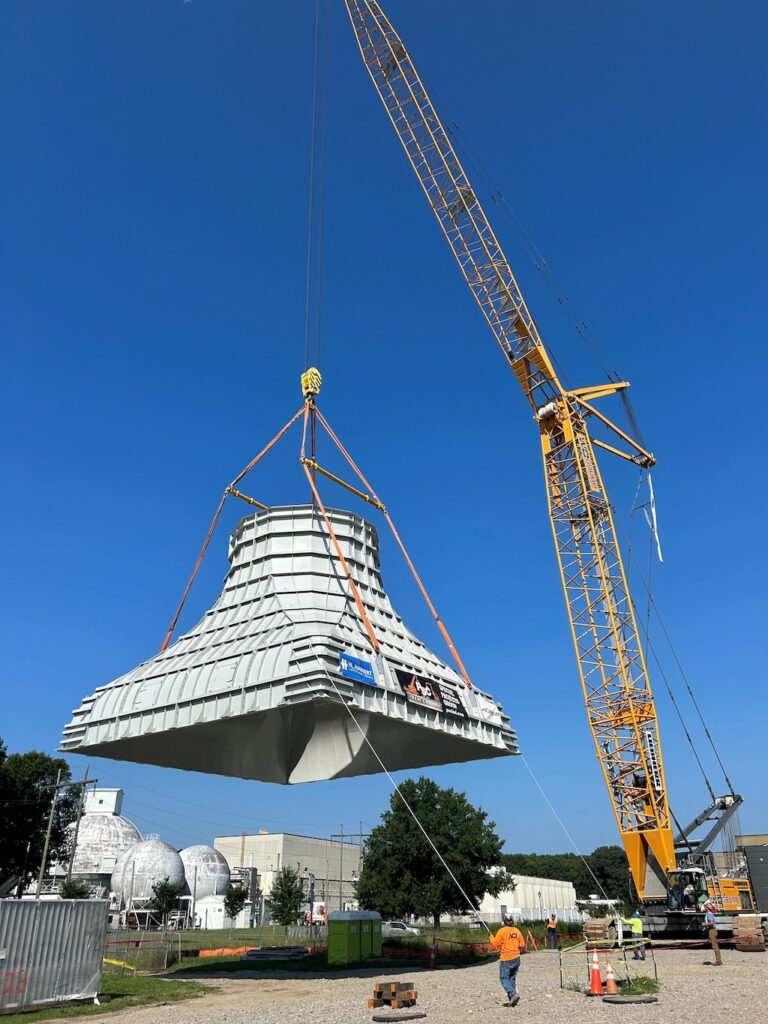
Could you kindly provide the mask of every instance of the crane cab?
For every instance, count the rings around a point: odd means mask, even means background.
[[[668,883],[667,904],[668,910],[696,913],[700,913],[703,906],[711,898],[706,873],[699,867],[685,867],[667,873]]]

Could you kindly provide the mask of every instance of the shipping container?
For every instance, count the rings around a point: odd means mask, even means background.
[[[92,999],[98,995],[100,989],[108,911],[108,900],[26,900],[0,899],[0,1011],[50,1005],[75,1000]]]

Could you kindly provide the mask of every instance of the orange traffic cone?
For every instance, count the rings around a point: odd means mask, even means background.
[[[619,994],[618,986],[616,981],[616,977],[609,959],[606,962],[606,972],[605,991],[607,995],[615,995]]]
[[[604,995],[600,969],[597,953],[598,952],[594,951],[592,961],[590,976],[590,991],[586,994],[589,996],[600,996]]]

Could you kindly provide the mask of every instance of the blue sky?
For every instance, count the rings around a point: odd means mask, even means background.
[[[157,650],[222,488],[300,404],[314,3],[259,5],[242,0],[134,0],[129,4],[69,3],[2,3],[4,157],[0,169],[5,496],[2,504],[4,671],[0,732],[11,749],[53,749],[81,697]],[[654,568],[654,591],[734,782],[746,797],[743,828],[766,832],[763,742],[766,730],[763,388],[765,373],[765,6],[756,2],[647,4],[476,1],[472,6],[390,0],[386,7],[426,77],[462,128],[620,372],[632,381],[634,406],[659,463],[655,478],[666,564]],[[547,518],[537,435],[528,408],[470,298],[364,70],[340,2],[331,10],[322,407],[388,503],[472,674],[505,703],[533,769],[583,850],[617,838],[585,719]],[[290,788],[106,761],[90,762],[101,783],[126,787],[126,814],[178,845],[260,827],[323,834],[374,824],[389,798],[387,779],[374,777]],[[511,850],[556,851],[569,845],[518,760],[434,768],[436,781],[456,786],[489,811]],[[603,377],[502,219],[493,221],[546,340],[574,383],[595,383]],[[672,804],[682,818],[698,811],[706,796],[662,685],[654,673]],[[275,505],[307,500],[294,435],[249,483],[250,494]],[[440,640],[391,544],[384,543],[384,582],[407,623],[440,653]],[[189,625],[212,603],[226,569],[227,532],[242,511],[232,507],[217,534],[181,625]],[[632,467],[603,462],[619,519],[627,523],[637,478]],[[635,542],[646,557],[647,534],[635,523]]]

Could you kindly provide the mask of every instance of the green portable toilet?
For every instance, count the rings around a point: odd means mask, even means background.
[[[363,919],[361,922],[361,959],[364,960],[373,956],[381,956],[381,917],[378,912],[366,911],[362,911]]]
[[[328,925],[328,964],[347,965],[360,962],[361,956],[361,926],[365,912],[355,911],[334,911],[329,914]]]
[[[366,915],[360,920],[360,952],[361,960],[365,960],[371,957],[372,953],[372,922],[368,913],[362,912]]]
[[[371,955],[374,957],[381,957],[382,953],[382,920],[380,915],[376,912],[370,912],[371,920]]]

